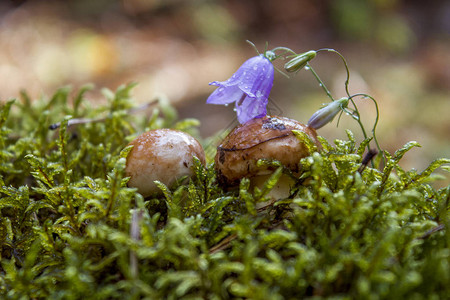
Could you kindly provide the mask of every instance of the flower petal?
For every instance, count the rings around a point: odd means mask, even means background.
[[[253,74],[263,69],[258,66],[270,64],[273,69],[272,63],[266,58],[262,54],[251,58],[245,61],[233,75],[227,80],[220,83],[226,86],[237,85],[245,81],[254,81],[251,79],[257,76]]]
[[[208,98],[206,102],[210,104],[227,104],[235,102],[238,119],[241,124],[251,119],[266,116],[266,107],[268,102],[268,98],[273,85],[274,73],[274,68],[270,60],[262,55],[248,59],[227,81],[214,81],[209,84],[219,86]]]
[[[266,99],[268,98],[273,85],[274,75],[274,68],[271,62],[266,58],[262,55],[251,58],[246,61],[236,73],[240,79],[239,84],[239,88],[248,95],[255,98],[260,99]]]
[[[223,105],[232,103],[237,101],[243,96],[243,92],[237,87],[239,86],[229,86],[231,87],[224,86],[219,82],[212,82],[211,85],[216,85],[220,86],[208,97],[206,103],[211,104],[221,104]]]
[[[267,99],[260,100],[255,98],[249,97],[247,96],[243,101],[241,105],[236,104],[236,110],[239,123],[243,124],[244,123],[252,119],[257,118],[264,117],[267,113],[266,108],[268,101]]]

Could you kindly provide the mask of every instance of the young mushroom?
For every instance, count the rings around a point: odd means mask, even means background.
[[[249,178],[253,186],[258,186],[266,180],[271,172],[265,167],[259,167],[256,163],[261,159],[276,160],[280,162],[294,173],[298,173],[300,169],[299,163],[301,158],[311,155],[306,145],[295,136],[292,130],[298,130],[306,133],[319,148],[320,147],[315,130],[294,120],[288,118],[275,116],[265,116],[265,117],[253,119],[234,128],[217,148],[217,153],[215,159],[215,165],[219,182],[226,186],[236,186],[243,177]],[[279,179],[278,185],[272,191],[271,196],[275,198],[281,198],[289,196],[289,187],[294,183],[285,176]]]
[[[144,133],[139,136],[130,143],[133,147],[128,156],[125,169],[126,175],[130,177],[128,184],[129,187],[136,187],[141,195],[145,197],[160,192],[154,181],[157,180],[170,187],[174,183],[183,176],[193,176],[193,156],[197,157],[203,165],[205,162],[205,156],[203,148],[197,140],[185,132],[169,129],[156,129]]]

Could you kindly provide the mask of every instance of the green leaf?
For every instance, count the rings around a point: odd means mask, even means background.
[[[257,201],[261,201],[265,196],[269,194],[269,192],[273,189],[280,179],[283,173],[283,167],[281,166],[274,171],[264,184],[261,191],[257,195],[255,192],[255,200]]]
[[[240,183],[239,194],[240,200],[244,202],[246,206],[248,213],[255,216],[257,212],[255,204],[256,202],[252,195],[249,191],[250,185],[250,180],[247,178],[243,178]]]
[[[317,147],[309,135],[302,131],[298,130],[292,130],[293,134],[296,136],[299,141],[304,143],[308,149],[308,150],[310,153],[317,152]]]
[[[396,162],[400,161],[404,154],[410,150],[415,147],[421,147],[421,146],[418,142],[412,141],[407,143],[403,146],[403,147],[399,149],[394,153],[394,157],[393,158]]]
[[[422,182],[432,175],[432,173],[437,169],[441,167],[445,164],[450,164],[450,159],[446,158],[442,158],[434,160],[424,171],[423,171],[412,178],[411,177],[411,182]]]

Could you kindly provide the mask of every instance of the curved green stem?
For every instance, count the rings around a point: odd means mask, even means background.
[[[323,48],[316,51],[318,53],[324,51],[326,51],[331,52],[336,54],[340,57],[344,64],[344,66],[346,70],[346,74],[345,89],[347,95],[350,99],[349,86],[350,72],[346,61],[342,54],[341,54],[337,51],[335,49],[327,48]]]
[[[379,118],[379,110],[378,105],[375,99],[371,96],[367,94],[359,93],[351,96],[352,98],[354,97],[358,97],[369,98],[373,103],[375,107],[376,111],[376,115],[374,125],[372,128],[372,135],[377,148],[380,153],[382,153],[383,157],[384,160],[385,158],[384,153],[381,148],[378,141],[376,134],[376,128],[378,124]]]
[[[367,139],[367,134],[363,124],[361,121],[360,114],[355,102],[354,101],[350,95],[349,100],[352,104],[354,108],[354,110],[351,114],[352,117],[357,121],[361,128],[364,138],[365,139]]]
[[[280,50],[284,50],[286,54],[288,52],[289,52],[293,54],[294,55],[298,54],[291,49],[286,47],[275,47],[275,48],[270,51],[274,51],[273,52]]]
[[[316,50],[317,53],[324,51],[332,52],[338,55],[341,59],[344,65],[346,71],[345,90],[348,99],[354,107],[351,110],[346,107],[341,107],[342,111],[344,111],[352,117],[359,125],[361,129],[364,139],[369,139],[364,125],[361,120],[361,116],[358,108],[353,98],[358,97],[366,97],[372,100],[375,106],[376,112],[376,116],[373,128],[372,129],[372,135],[377,148],[381,154],[383,152],[379,144],[378,140],[376,136],[376,128],[378,124],[379,118],[379,112],[378,105],[375,99],[369,95],[360,93],[351,95],[349,91],[349,86],[350,72],[346,61],[342,54],[337,51],[333,49],[327,48]],[[335,101],[330,92],[323,82],[319,76],[311,66],[308,61],[304,69],[309,69],[329,98],[333,101]],[[272,50],[281,49],[286,50],[289,48],[279,47]],[[369,143],[367,146],[367,151],[371,151]],[[372,167],[374,167],[374,163],[372,160]]]
[[[311,66],[308,61],[305,68],[307,68],[311,71],[313,75],[319,83],[319,84],[325,92],[329,98],[333,101],[335,101],[330,92],[324,83],[319,76]]]
[[[377,148],[379,152],[383,153],[379,144],[378,140],[376,136],[376,129],[379,119],[379,112],[378,105],[375,99],[369,95],[360,93],[352,95],[350,95],[349,89],[349,85],[350,73],[347,62],[341,53],[333,49],[328,48],[324,48],[316,51],[317,52],[326,51],[334,53],[338,55],[344,64],[346,72],[345,91],[354,108],[354,112],[350,112],[346,109],[344,110],[348,113],[357,121],[362,131],[364,138],[367,139],[367,134],[363,124],[361,120],[359,111],[353,99],[353,98],[358,96],[365,97],[371,99],[375,106],[376,112],[376,116],[373,128],[372,129],[372,135]],[[371,146],[367,145],[367,150],[370,151],[370,147]],[[374,164],[372,161],[372,166]],[[384,154],[383,157],[384,159]]]

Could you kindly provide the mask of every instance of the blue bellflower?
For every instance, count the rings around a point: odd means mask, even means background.
[[[222,82],[218,81],[211,82],[210,85],[214,85],[219,87],[208,97],[206,103],[211,104],[216,104],[227,105],[234,102],[238,120],[242,124],[252,119],[264,117],[267,114],[266,107],[268,103],[268,98],[273,85],[274,75],[274,68],[270,60],[261,54],[261,55],[248,59],[228,80]]]

